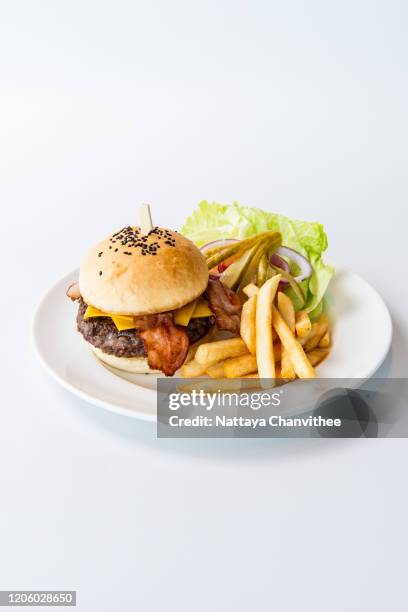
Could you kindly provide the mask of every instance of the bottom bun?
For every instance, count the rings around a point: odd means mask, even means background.
[[[153,370],[148,366],[147,357],[118,357],[104,352],[100,349],[87,342],[86,343],[95,356],[104,363],[114,368],[136,374],[149,374],[158,373],[158,370]]]

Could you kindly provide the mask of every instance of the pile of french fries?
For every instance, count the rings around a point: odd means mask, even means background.
[[[279,379],[290,381],[296,378],[316,378],[315,367],[329,354],[331,342],[328,318],[324,313],[313,323],[305,310],[296,312],[291,299],[283,292],[279,290],[281,275],[277,273],[259,288],[253,283],[248,284],[243,290],[248,299],[244,302],[241,316],[240,337],[212,341],[208,336],[191,348],[187,359],[180,371],[182,377],[193,378],[206,375],[212,378],[242,378]]]

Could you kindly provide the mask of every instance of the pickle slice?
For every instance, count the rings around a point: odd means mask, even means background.
[[[267,254],[264,252],[261,257],[259,261],[257,272],[257,283],[256,283],[259,288],[265,283],[268,277],[268,275],[269,263]]]
[[[292,275],[271,263],[270,264],[271,268],[281,275],[283,280],[288,282],[292,288],[296,296],[299,300],[301,304],[301,308],[306,302],[305,296],[301,287],[295,280]]]
[[[255,245],[267,238],[270,240],[271,247],[276,248],[281,245],[281,233],[273,231],[267,231],[269,232],[264,232],[238,242],[230,246],[217,248],[217,247],[211,250],[209,255],[206,255],[208,269],[211,269],[219,264],[223,261],[235,255],[240,255],[251,248]]]
[[[250,264],[258,245],[254,245],[254,246],[246,251],[221,274],[220,279],[222,283],[232,289],[235,289],[238,285],[247,268]]]
[[[241,300],[244,296],[243,290],[250,282],[256,282],[257,276],[257,271],[260,260],[265,250],[265,244],[263,241],[257,248],[253,255],[252,259],[240,281],[239,287],[238,287],[237,292]]]

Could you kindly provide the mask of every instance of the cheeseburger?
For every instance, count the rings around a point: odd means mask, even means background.
[[[77,328],[89,347],[100,360],[116,368],[135,373],[161,372],[171,377],[185,361],[190,346],[202,338],[215,323],[219,329],[239,334],[241,304],[238,296],[230,289],[222,284],[217,276],[209,275],[206,260],[200,250],[189,240],[178,233],[165,228],[155,227],[145,234],[139,228],[128,226],[115,233],[92,249],[80,267],[79,280],[68,288],[67,296],[78,303]]]

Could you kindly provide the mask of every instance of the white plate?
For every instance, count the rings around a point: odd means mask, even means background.
[[[151,420],[156,420],[156,375],[129,375],[128,379],[116,375],[101,365],[86,347],[81,336],[76,330],[76,306],[65,295],[66,288],[78,278],[78,269],[63,278],[47,293],[39,305],[33,323],[33,333],[35,349],[41,361],[51,375],[63,386],[76,395],[103,408],[128,416]],[[328,312],[333,328],[333,348],[329,356],[318,368],[318,376],[323,378],[364,379],[369,378],[381,364],[389,349],[392,336],[392,327],[390,315],[381,297],[365,280],[350,271],[341,271],[336,274],[330,285],[327,297]]]

